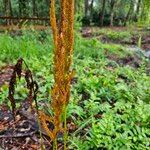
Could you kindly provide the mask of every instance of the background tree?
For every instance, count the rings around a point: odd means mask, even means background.
[[[142,5],[141,3],[142,7],[141,5],[142,9],[141,7],[142,11],[141,9],[142,12],[141,13],[140,20],[145,23],[146,23],[146,20],[149,24],[150,22],[150,1],[148,0],[143,0]]]
[[[139,16],[142,2],[142,0],[137,0],[135,4],[136,6],[135,5],[136,8],[134,16],[134,21],[136,21],[137,23]]]
[[[13,16],[12,8],[11,1],[9,0],[3,0],[4,6],[4,12],[5,16]]]
[[[89,5],[90,9],[90,18],[92,21],[93,15],[93,8],[94,0],[91,0],[90,7]]]
[[[102,0],[102,9],[100,13],[100,25],[103,26],[104,20],[105,11],[106,7],[106,0]]]
[[[117,25],[126,25],[132,23],[140,23],[148,22],[150,14],[149,12],[150,10],[150,0],[75,0],[75,11],[76,21],[81,22],[82,19],[82,25],[88,25],[86,26],[93,25],[108,26],[108,25],[112,26]],[[6,16],[25,17],[35,17],[44,18],[49,16],[49,10],[50,0],[0,0],[1,5],[0,6],[0,16]],[[60,18],[59,14],[60,10],[59,4],[60,0],[56,0],[56,14],[57,18]],[[3,21],[1,20],[0,20],[1,23]]]
[[[85,13],[85,17],[88,17],[89,13],[89,0],[84,0],[84,5]]]
[[[114,16],[115,10],[117,6],[120,2],[120,0],[110,0],[110,26],[113,26],[114,24]]]
[[[27,2],[29,1],[22,0],[18,0],[19,2],[19,16],[22,17],[26,17],[27,15]]]
[[[33,12],[33,16],[37,16],[37,9],[36,0],[32,0]]]
[[[4,8],[4,16],[9,17],[13,16],[12,8],[11,1],[9,0],[3,0]],[[12,23],[8,20],[6,20],[6,24],[8,25]]]

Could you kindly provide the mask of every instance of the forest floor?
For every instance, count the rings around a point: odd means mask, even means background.
[[[111,116],[113,117],[108,119],[109,123],[102,122],[104,125],[105,131],[107,130],[106,126],[112,123],[125,126],[134,122],[134,128],[131,127],[131,132],[136,127],[141,128],[143,139],[138,139],[138,134],[133,135],[139,140],[132,141],[134,149],[139,142],[144,147],[147,147],[149,140],[149,128],[146,122],[148,120],[149,116],[146,111],[149,105],[149,88],[150,70],[149,66],[150,50],[150,33],[149,29],[137,28],[133,30],[133,28],[122,28],[118,27],[108,28],[91,28],[87,27],[82,29],[81,32],[82,37],[80,36],[76,38],[75,49],[75,68],[77,71],[77,75],[73,78],[72,83],[73,88],[71,102],[68,109],[68,122],[69,140],[68,145],[70,145],[69,149],[74,149],[87,150],[94,146],[97,147],[97,132],[101,131],[95,122],[102,121],[107,121],[104,119]],[[0,57],[0,138],[0,149],[9,150],[35,150],[40,149],[40,141],[39,130],[36,111],[32,111],[27,101],[28,98],[26,96],[28,92],[25,86],[19,85],[16,86],[16,92],[17,106],[15,120],[11,109],[11,105],[8,99],[9,83],[13,73],[14,65],[19,57],[23,57],[31,67],[38,83],[40,87],[38,98],[39,106],[41,106],[41,110],[48,110],[46,101],[49,102],[49,93],[50,88],[53,84],[52,71],[52,57],[51,53],[52,45],[52,40],[47,32],[43,28],[39,28],[42,33],[22,33],[14,31],[3,35],[0,38],[0,51],[2,51],[2,55]],[[105,145],[107,140],[113,139],[112,148],[121,138],[119,134],[124,131],[116,129],[116,133],[115,137],[113,128],[108,135],[102,132],[99,133],[103,136],[99,139],[103,144],[98,148],[106,149],[111,145]],[[42,127],[43,142],[46,150],[52,150],[52,142]],[[141,117],[146,115],[138,122],[135,118],[140,116],[140,110],[143,110]],[[63,148],[62,138],[60,133],[59,149]],[[122,144],[119,148],[125,148],[126,144]],[[138,103],[138,99],[144,102],[142,103]],[[25,82],[21,80],[21,85]],[[117,114],[122,117],[117,118]],[[73,132],[74,137],[70,137]],[[106,139],[101,140],[106,135]],[[132,106],[134,106],[129,109],[126,108]],[[98,131],[94,130],[98,127]],[[24,77],[24,72],[21,73]],[[135,119],[133,122],[131,118]],[[118,120],[121,118],[120,123]]]
[[[132,28],[126,27],[108,27],[100,29],[98,28],[92,27],[94,28],[86,27],[84,28],[83,28],[81,32],[82,32],[82,36],[86,38],[95,38],[105,43],[113,43],[125,45],[132,46],[137,46],[138,44],[139,37],[141,36],[141,47],[142,49],[147,51],[150,50],[150,29],[148,28],[138,28],[130,27]]]
[[[3,26],[5,25],[0,25],[0,32],[7,31],[5,30],[12,31],[16,31],[29,30],[33,29],[36,30],[45,30],[49,29],[49,26],[39,25],[33,25],[35,26],[32,25],[28,26],[24,26],[22,27],[18,25],[11,25]]]
[[[41,124],[41,129],[39,129],[37,116],[36,109],[32,109],[28,101],[29,97],[27,95],[27,98],[23,100],[20,104],[20,108],[19,106],[15,111],[16,111],[15,116],[13,114],[8,104],[2,103],[0,106],[0,143],[1,147],[5,149],[6,150],[37,150],[41,148],[41,140],[39,130],[42,134],[42,144],[44,145],[44,149],[49,150],[53,149],[52,148],[52,142],[48,135],[44,129]],[[7,65],[0,68],[0,88],[5,85],[9,85],[10,80],[11,80],[15,65]],[[67,123],[69,133],[70,132],[73,132],[76,128],[74,124],[69,119]],[[63,146],[62,141],[59,141],[58,149],[62,150]],[[47,107],[43,101],[39,102],[39,105],[42,105],[47,108]],[[24,76],[24,72],[22,72],[23,77]],[[60,136],[62,136],[61,134],[60,132]],[[50,126],[49,123],[48,126]]]

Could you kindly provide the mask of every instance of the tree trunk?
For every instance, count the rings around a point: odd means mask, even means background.
[[[115,8],[114,10],[116,1],[115,0],[111,0],[110,7],[110,26],[113,26],[114,24],[114,12]]]
[[[5,0],[3,1],[4,5],[4,12],[5,16],[9,17],[12,16],[13,16],[12,8],[11,3],[11,1],[9,0]],[[6,20],[6,24],[8,25],[11,24],[11,20]]]
[[[32,1],[33,14],[34,17],[37,17],[37,11],[36,2],[37,1],[33,0]]]
[[[94,0],[92,0],[90,6],[90,17],[92,21],[93,15],[93,6]]]
[[[110,26],[113,26],[114,25],[113,21],[114,23],[114,11],[112,11],[110,15]]]
[[[9,0],[5,0],[3,1],[4,3],[4,8],[5,16],[12,16],[13,14],[12,15],[12,10],[11,1]]]
[[[25,0],[19,0],[19,15],[20,17],[24,17],[27,16],[26,2]]]
[[[129,10],[125,19],[124,26],[126,26],[127,22],[130,20],[132,12],[133,12],[133,1],[131,0],[130,6]]]
[[[138,20],[138,16],[139,18],[141,4],[141,0],[138,0],[137,7],[135,12],[135,16],[134,21],[137,22]]]
[[[88,16],[89,8],[89,1],[88,0],[84,0],[85,13],[86,18]]]
[[[103,0],[101,13],[100,14],[100,26],[103,26],[104,20],[105,10],[106,4],[106,0]]]

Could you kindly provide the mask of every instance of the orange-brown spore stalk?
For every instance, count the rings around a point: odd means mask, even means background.
[[[52,140],[56,139],[58,131],[62,131],[62,121],[61,119],[64,112],[65,107],[66,108],[69,101],[70,95],[70,86],[71,80],[73,76],[73,71],[71,71],[72,57],[73,48],[74,42],[74,32],[73,28],[74,22],[74,0],[61,0],[61,20],[59,28],[57,25],[55,10],[55,0],[51,0],[50,11],[50,20],[52,28],[54,43],[54,85],[52,91],[52,107],[54,114],[53,118],[49,120],[53,120],[54,127],[54,131],[49,131],[48,133]],[[45,122],[44,119],[43,122]]]

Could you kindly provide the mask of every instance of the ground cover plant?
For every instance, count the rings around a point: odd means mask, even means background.
[[[75,42],[74,63],[73,68],[77,71],[71,82],[72,83],[71,98],[67,111],[67,123],[69,136],[67,145],[69,149],[139,149],[149,149],[150,137],[150,121],[149,123],[150,116],[149,111],[150,107],[149,103],[150,91],[149,62],[149,60],[142,55],[129,50],[125,47],[114,44],[104,44],[95,39],[84,39],[79,33],[75,33]],[[1,86],[0,103],[2,104],[6,103],[11,108],[10,103],[7,98],[8,94],[8,85],[10,70],[8,73],[6,68],[15,63],[19,57],[23,57],[30,68],[33,72],[35,80],[38,82],[39,87],[39,91],[37,95],[37,100],[40,105],[40,110],[44,109],[46,113],[51,114],[52,112],[46,107],[50,100],[51,102],[50,90],[54,82],[53,75],[52,62],[53,54],[52,50],[53,48],[52,39],[49,35],[52,31],[48,30],[49,31],[25,31],[19,36],[15,36],[7,33],[1,34],[1,53],[0,58],[1,70]],[[25,81],[21,80],[19,84],[16,88],[16,92],[15,96],[17,100],[17,108],[20,109],[22,103],[26,97],[27,91],[23,85]],[[8,147],[10,148],[12,144],[6,143],[0,137],[1,147],[3,148]],[[33,145],[37,145],[36,150],[40,145],[38,141],[32,144],[28,143],[24,146],[34,149]],[[61,148],[62,137],[60,135],[59,142]],[[16,147],[22,148],[21,142]],[[1,132],[4,128],[1,125]],[[20,46],[19,42],[24,43]],[[48,144],[45,142],[46,148]],[[132,57],[135,59],[128,59]],[[17,143],[15,139],[13,140]]]
[[[100,25],[102,26],[105,21],[105,6],[111,9],[109,18],[111,28],[106,28],[91,27],[77,28],[80,24],[80,19],[76,16],[75,32],[74,29],[74,14],[79,15],[78,11],[74,13],[74,0],[63,0],[55,6],[55,0],[51,0],[50,7],[50,15],[51,29],[41,28],[46,30],[37,31],[32,26],[29,30],[28,24],[21,28],[14,30],[3,31],[0,34],[0,132],[0,149],[28,149],[35,150],[39,149],[44,150],[70,149],[77,150],[95,150],[99,149],[106,150],[112,149],[117,150],[131,149],[144,150],[149,149],[150,145],[150,84],[150,62],[149,27],[112,27],[116,21],[114,16],[114,8],[119,5],[124,1],[111,1],[109,6],[109,2],[103,1],[102,11],[100,14]],[[149,2],[146,0],[144,2],[138,1],[136,5],[131,2],[130,8],[124,23],[132,21],[136,22],[141,20],[137,14],[134,17],[137,21],[134,20],[131,14],[133,6],[135,7],[134,14],[140,8],[140,13],[145,13],[144,17],[148,16],[147,12]],[[88,9],[89,1],[87,0],[85,4],[85,25],[92,20],[93,14],[92,9],[95,11],[96,6],[94,0],[91,1],[90,12]],[[10,14],[6,7],[11,7],[11,3],[9,0],[9,4],[5,3],[5,7],[6,14]],[[19,8],[24,5],[24,13],[26,13],[26,5],[23,1],[19,4]],[[33,12],[36,17],[36,3],[32,0],[34,8]],[[90,15],[91,20],[88,20],[88,11]],[[19,15],[23,15],[20,10]],[[145,21],[149,22],[149,18]],[[6,23],[10,23],[7,19]],[[34,18],[35,20],[41,18]],[[119,22],[121,24],[121,17]]]

